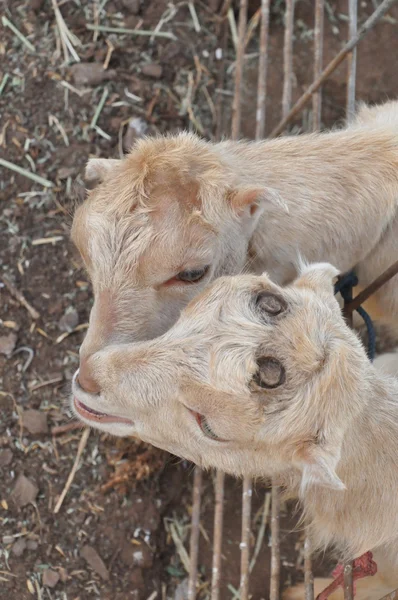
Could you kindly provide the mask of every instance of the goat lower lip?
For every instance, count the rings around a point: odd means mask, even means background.
[[[87,420],[99,422],[104,423],[122,423],[132,425],[134,423],[130,420],[125,418],[112,415],[95,410],[89,407],[85,404],[74,397],[74,405],[76,410],[79,415],[83,417]]]

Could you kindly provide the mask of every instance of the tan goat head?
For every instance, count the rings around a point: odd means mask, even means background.
[[[237,475],[268,476],[276,473],[300,478],[302,487],[315,483],[339,489],[345,486],[336,473],[344,433],[361,410],[369,363],[358,338],[345,324],[333,294],[332,280],[338,271],[329,264],[316,264],[302,269],[301,275],[290,286],[282,288],[274,284],[267,276],[244,275],[219,279],[188,305],[175,325],[161,337],[145,342],[110,346],[90,357],[90,369],[100,392],[96,395],[84,393],[75,377],[73,388],[75,413],[86,423],[116,435],[132,435],[193,461],[204,467],[216,467]]]
[[[162,334],[176,321],[182,308],[210,282],[218,276],[239,273],[245,265],[249,241],[257,224],[263,203],[277,201],[273,191],[251,186],[234,187],[234,175],[210,146],[195,136],[186,133],[172,137],[140,141],[125,160],[90,159],[86,173],[87,179],[97,183],[85,202],[77,209],[73,222],[72,237],[82,256],[93,283],[95,300],[90,319],[90,327],[81,350],[84,371],[86,358],[109,343],[150,339]],[[94,391],[92,379],[87,376],[84,387],[89,391]]]

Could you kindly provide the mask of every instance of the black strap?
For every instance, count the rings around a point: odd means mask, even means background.
[[[351,271],[339,277],[334,287],[335,294],[340,293],[345,303],[352,301],[353,297],[353,288],[358,285],[358,279],[354,271]],[[368,337],[368,344],[367,353],[370,360],[373,361],[375,357],[376,347],[376,336],[374,326],[371,318],[364,308],[360,306],[356,310],[363,320],[367,329]]]

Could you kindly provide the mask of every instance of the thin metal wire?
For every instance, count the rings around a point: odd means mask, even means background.
[[[241,101],[242,83],[244,63],[245,44],[245,40],[247,20],[247,6],[248,0],[240,0],[239,20],[238,31],[238,41],[235,72],[235,85],[232,109],[232,119],[231,136],[233,140],[237,140],[240,134],[241,118]]]
[[[346,111],[346,116],[348,121],[353,119],[355,112],[356,84],[357,51],[355,46],[347,58],[347,88]],[[357,33],[358,0],[348,0],[349,8],[349,38],[353,38]]]
[[[285,19],[284,42],[284,48],[283,52],[284,60],[284,77],[282,103],[282,116],[285,117],[288,113],[291,107],[292,95],[293,73],[293,42],[294,20],[294,14],[295,0],[286,0]]]
[[[211,587],[211,600],[220,600],[220,592],[221,570],[223,523],[224,491],[224,482],[225,476],[223,472],[217,470],[215,484],[215,500],[214,521],[213,544],[212,580]]]
[[[252,481],[250,477],[244,477],[243,483],[242,506],[242,534],[240,547],[241,551],[241,562],[240,585],[240,600],[248,600],[249,596],[249,575],[250,553],[251,527],[251,511],[252,489]]]
[[[286,126],[302,109],[311,98],[313,93],[317,91],[322,84],[334,71],[343,61],[351,50],[356,47],[359,42],[380,20],[384,15],[398,0],[383,0],[383,1],[361,27],[358,31],[356,35],[347,42],[342,49],[330,62],[322,72],[320,76],[312,83],[297,101],[288,113],[273,130],[268,137],[275,137],[284,131]]]
[[[261,5],[260,47],[259,68],[257,98],[256,123],[256,139],[259,140],[263,138],[265,134],[266,110],[267,75],[268,55],[269,24],[270,8],[270,0],[262,0]]]
[[[195,600],[196,596],[197,573],[199,544],[200,528],[199,529],[200,521],[201,493],[202,489],[202,471],[199,467],[195,467],[193,489],[193,500],[191,524],[190,547],[190,565],[188,585],[188,600]]]
[[[270,600],[279,600],[280,578],[280,529],[279,525],[280,517],[280,489],[276,486],[272,486],[271,507],[271,563],[270,586]]]
[[[324,0],[315,0],[315,16],[314,39],[314,81],[318,78],[322,71],[323,59],[323,43],[324,21],[324,10],[325,12]],[[322,89],[320,86],[316,93],[314,93],[312,98],[313,114],[313,130],[316,131],[320,129],[321,125],[322,93]]]

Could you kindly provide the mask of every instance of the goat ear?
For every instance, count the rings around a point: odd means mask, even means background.
[[[258,218],[264,210],[266,204],[270,203],[280,207],[287,213],[288,209],[287,205],[276,191],[270,188],[248,187],[243,187],[229,192],[228,198],[234,211],[240,215],[247,214],[254,218]]]
[[[333,281],[339,274],[339,270],[329,263],[318,263],[306,264],[301,258],[299,260],[298,270],[300,274],[294,283],[295,287],[302,287],[310,289],[317,292],[324,292],[333,294]]]
[[[337,447],[322,447],[316,444],[312,444],[301,452],[301,457],[298,461],[302,469],[302,477],[300,489],[301,496],[303,496],[309,487],[313,485],[318,485],[336,490],[342,490],[346,489],[344,484],[340,479],[336,473],[336,468],[340,458],[340,449]]]
[[[121,160],[115,159],[92,158],[88,160],[85,171],[85,182],[89,185],[91,189],[105,180],[112,169],[119,164]]]

